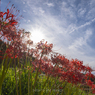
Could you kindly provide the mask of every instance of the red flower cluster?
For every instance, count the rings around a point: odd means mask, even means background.
[[[0,12],[0,28],[7,27],[10,25],[15,26],[13,25],[17,25],[18,21],[16,20],[18,20],[17,15],[18,17],[19,10],[15,10],[14,3],[9,10],[8,8],[6,12]],[[16,14],[13,14],[14,13]]]
[[[51,59],[47,58],[46,56],[42,57],[41,62],[41,66],[40,68],[42,71],[43,72],[46,74],[50,75],[54,77],[59,77],[59,81],[60,80],[64,81],[62,80],[75,84],[79,84],[79,83],[83,84],[87,85],[86,84],[92,88],[93,93],[94,93],[95,87],[94,81],[93,83],[90,79],[93,78],[91,79],[95,78],[95,76],[92,74],[91,73],[93,70],[88,66],[84,66],[82,61],[80,61],[77,59],[73,60],[75,59],[69,60],[64,56],[60,54],[56,53],[56,54],[53,55],[52,53]],[[39,64],[39,61],[38,64],[36,66],[40,65]],[[86,74],[83,74],[84,71]],[[35,62],[34,63],[35,65]]]
[[[51,52],[52,52],[53,45],[51,44],[47,44],[47,40],[44,44],[43,41],[40,41],[37,46],[37,49],[40,49],[42,54],[46,54],[46,55],[50,53]]]
[[[7,56],[12,58],[15,57],[13,58],[20,57],[21,57],[22,53],[22,51],[27,49],[27,45],[23,45],[26,44],[23,40],[25,40],[23,38],[24,30],[22,29],[21,31],[20,29],[18,30],[16,26],[17,26],[18,22],[17,19],[18,21],[18,15],[19,11],[15,10],[15,6],[14,8],[12,4],[12,7],[5,12],[0,12],[0,40],[4,42],[5,45],[6,43],[6,49],[7,47],[6,52]]]

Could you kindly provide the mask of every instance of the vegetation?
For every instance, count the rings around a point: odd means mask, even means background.
[[[40,91],[41,93],[42,87],[44,84],[47,78],[48,77],[44,74],[41,74],[39,73],[37,81],[35,88],[34,90],[33,87],[34,81],[36,74],[34,71],[32,74],[30,74],[28,69],[17,69],[17,79],[19,94],[20,95],[20,80],[21,82],[21,95],[28,95],[28,77],[29,79],[29,88],[30,92],[29,95],[39,95]],[[50,77],[43,91],[43,95],[62,95],[60,94],[65,95],[87,95],[87,93],[89,93],[88,95],[94,95],[90,93],[92,91],[87,92],[80,89],[78,86],[74,85],[72,87],[72,84],[70,83],[65,84],[65,82],[61,82],[57,80],[55,82],[55,79],[51,77]],[[2,95],[17,95],[16,91],[16,87],[15,84],[16,86],[15,75],[14,77],[15,73],[15,70],[12,68],[11,67],[8,71],[2,86]],[[30,94],[32,93],[34,92],[34,94]],[[21,74],[21,76],[18,75]],[[65,86],[64,87],[64,88],[61,87]],[[32,81],[31,79],[32,76]],[[31,86],[32,83],[32,88]],[[52,88],[52,92],[51,90]]]

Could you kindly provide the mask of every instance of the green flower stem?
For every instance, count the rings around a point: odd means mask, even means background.
[[[82,87],[83,88],[81,94],[79,95],[82,95],[84,91],[84,84]],[[81,84],[79,85],[81,86]]]
[[[28,95],[30,95],[30,85],[29,87],[30,83],[30,70],[28,68]],[[30,58],[28,57],[25,58],[27,59],[26,62],[30,68]]]
[[[22,95],[21,90],[21,71],[19,69],[19,85],[20,95]],[[19,59],[18,57],[18,61],[19,67],[20,69]]]
[[[32,86],[32,72],[31,74],[31,95],[33,95],[32,89],[33,91]]]
[[[39,67],[38,66],[35,78],[34,86],[33,87],[35,91],[35,88],[36,84],[39,71],[41,63],[41,59],[43,55],[41,55]],[[34,91],[33,94],[34,95]]]
[[[32,75],[33,69],[31,72],[31,95],[33,95],[32,83]],[[32,63],[31,66],[32,68]]]
[[[17,95],[18,95],[18,89],[17,78],[16,71],[16,67],[15,58],[14,58],[15,70],[15,77],[16,85],[16,89]]]
[[[67,82],[66,80],[63,88],[62,93],[61,95],[63,95],[64,91],[65,86],[66,88]]]
[[[49,74],[45,82],[44,83],[44,84],[40,93],[40,95],[43,95],[43,92],[44,88],[50,77],[50,76]]]
[[[30,81],[30,71],[28,71],[28,95],[30,95],[29,87]]]
[[[62,82],[60,82],[58,86],[60,87],[62,84]],[[59,92],[57,92],[56,95],[59,95]]]
[[[3,69],[2,74],[0,76],[0,95],[1,95],[2,89],[2,85],[5,77],[7,73],[9,67],[12,61],[10,58],[9,63],[7,67],[8,60],[9,58],[8,57],[4,60],[3,60],[2,64],[2,68],[0,69]],[[4,67],[3,65],[4,62]]]
[[[19,69],[19,85],[20,95],[22,95],[21,90],[21,73]]]
[[[51,94],[53,89],[56,85],[56,80],[57,82],[58,78],[57,76],[54,81],[54,84],[53,84],[49,93],[49,95]]]
[[[35,80],[33,88],[35,90],[36,83],[39,71],[39,68],[37,68],[36,77],[35,75]],[[33,94],[34,95],[34,91]]]

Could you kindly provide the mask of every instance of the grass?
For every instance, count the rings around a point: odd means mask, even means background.
[[[18,95],[94,95],[90,93],[88,94],[84,91],[83,91],[77,87],[76,86],[72,86],[72,84],[70,83],[63,82],[61,83],[58,81],[59,80],[52,77],[49,77],[48,81],[47,79],[48,75],[47,77],[46,75],[42,73],[43,74],[38,73],[38,76],[37,81],[35,86],[35,90],[34,88],[34,84],[35,80],[36,72],[30,73],[32,72],[26,69],[24,69],[20,70],[16,68],[17,79],[18,89],[18,93],[19,93]],[[16,89],[15,73],[15,70],[11,68],[10,68],[7,73],[4,81],[2,87],[2,95],[17,95]],[[44,83],[46,82],[46,84],[44,87]],[[63,89],[60,87],[64,87]],[[66,85],[66,86],[63,85],[67,84]],[[43,88],[43,92],[42,90]]]

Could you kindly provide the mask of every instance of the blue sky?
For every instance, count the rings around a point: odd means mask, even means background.
[[[95,0],[5,0],[1,0],[1,10],[3,11],[7,5],[9,1],[11,1],[11,2],[8,7],[9,7],[13,4],[14,4],[16,8],[20,10],[20,14],[22,14],[24,18],[23,17],[20,21],[20,28],[23,28],[27,30],[25,31],[29,31],[32,33],[32,37],[31,38],[35,43],[41,40],[42,39],[46,39],[44,40],[49,42],[47,43],[53,43],[54,47],[53,50],[56,52],[58,52],[64,55],[68,58],[70,59],[72,58],[76,58],[84,62],[84,65],[88,64],[90,66],[94,68],[95,68]]]

